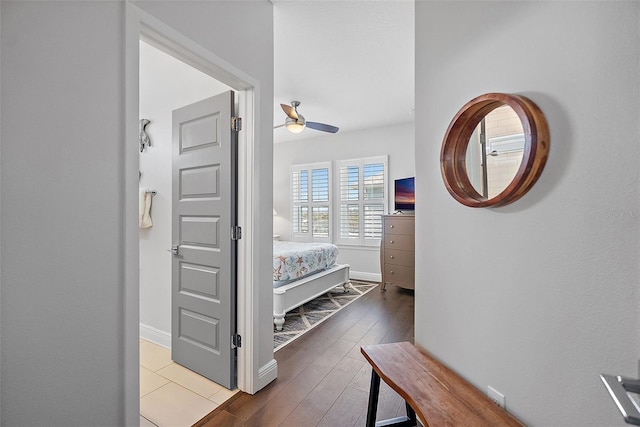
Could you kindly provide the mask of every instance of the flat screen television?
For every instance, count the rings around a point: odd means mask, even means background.
[[[394,209],[397,211],[415,211],[415,181],[414,177],[409,177],[411,178],[396,179],[395,182]]]

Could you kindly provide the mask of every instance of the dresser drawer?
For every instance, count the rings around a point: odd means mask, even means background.
[[[415,271],[413,267],[385,264],[384,269],[384,275],[383,280],[388,283],[400,285],[409,285],[413,286],[415,279]]]
[[[401,266],[414,267],[415,265],[415,251],[410,251],[391,249],[384,249],[384,258],[383,262],[386,264],[401,265]]]
[[[385,227],[384,232],[386,234],[392,234],[415,235],[415,222],[413,217],[401,216],[395,217],[385,217],[384,226]]]
[[[385,250],[391,249],[396,250],[415,251],[415,237],[412,235],[402,235],[384,234],[384,246]]]

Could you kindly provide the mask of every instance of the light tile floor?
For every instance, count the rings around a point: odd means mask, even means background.
[[[173,362],[170,357],[170,351],[165,348],[141,339],[140,344],[140,427],[189,427],[234,395],[238,390],[231,391]]]

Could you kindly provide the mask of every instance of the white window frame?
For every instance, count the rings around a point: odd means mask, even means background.
[[[388,212],[389,201],[388,188],[389,184],[388,177],[388,156],[382,156],[336,161],[335,184],[336,182],[336,211],[335,215],[336,221],[336,240],[340,245],[359,246],[372,246],[379,247],[381,239],[366,237],[365,232],[364,209],[366,205],[382,205],[382,210],[381,215]],[[374,200],[364,200],[364,166],[372,164],[382,164],[384,168],[383,175],[383,198]],[[343,204],[358,205],[359,219],[359,229],[357,237],[343,237],[341,227],[343,219]],[[344,167],[357,167],[359,184],[358,187],[358,200],[343,200],[342,185],[342,178],[341,174]],[[382,220],[380,217],[380,236],[382,233]]]
[[[333,173],[332,162],[317,163],[301,165],[294,165],[290,167],[290,174],[291,216],[292,226],[291,233],[293,241],[304,242],[331,242],[333,229],[332,225],[334,213],[332,207],[332,201]],[[313,170],[319,170],[322,169],[327,169],[328,201],[314,201],[312,196],[313,192]],[[316,236],[313,235],[314,224],[313,223],[313,212],[314,208],[321,208],[326,207],[328,211],[328,233],[326,237]],[[307,183],[308,195],[307,200],[296,200],[293,177],[294,173],[299,173],[302,171],[307,171]],[[298,207],[307,207],[308,217],[308,227],[306,232],[296,232],[293,222],[294,218],[294,210]]]

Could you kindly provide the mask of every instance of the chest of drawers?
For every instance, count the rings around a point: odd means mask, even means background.
[[[414,289],[415,275],[415,217],[411,215],[385,215],[382,217],[383,231],[380,254],[381,260],[382,282],[383,290],[389,283],[403,288]]]

